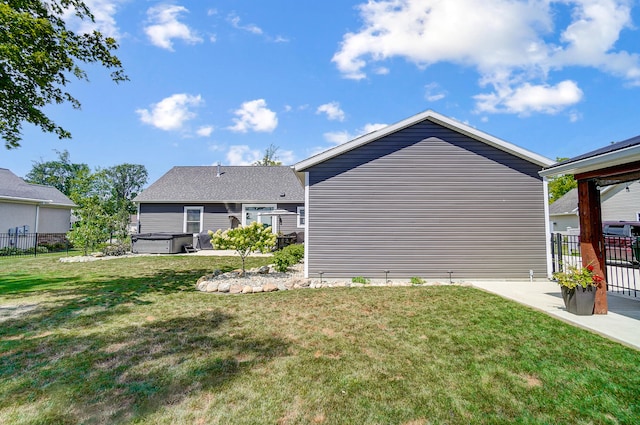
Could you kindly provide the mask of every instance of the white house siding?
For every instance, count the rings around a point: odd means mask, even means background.
[[[618,186],[609,193],[605,194],[602,204],[602,221],[638,221],[638,213],[640,213],[640,183],[634,182],[628,185],[629,191],[626,190],[627,185],[622,185]]]
[[[356,276],[384,278],[384,270],[390,270],[389,278],[408,278],[414,276],[430,279],[447,279],[450,270],[454,279],[485,278],[527,278],[531,269],[538,276],[546,276],[546,246],[543,184],[538,174],[541,167],[453,131],[426,121],[327,160],[306,170],[309,174],[307,224],[308,276],[315,277],[322,271],[325,278],[348,278]]]
[[[553,232],[567,232],[571,229],[579,229],[579,218],[577,214],[571,215],[558,215],[550,216],[551,225],[550,226],[550,230]]]
[[[69,231],[70,227],[70,209],[66,208],[56,208],[42,207],[41,205],[38,217],[39,217],[38,232],[41,233],[65,233]]]
[[[29,232],[35,232],[36,224],[36,206],[32,204],[10,203],[4,202],[0,202],[0,228],[0,233],[7,233],[10,228],[20,227],[21,228],[25,225],[29,225]]]

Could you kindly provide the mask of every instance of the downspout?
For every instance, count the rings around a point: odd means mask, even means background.
[[[544,205],[545,227],[546,242],[545,243],[547,270],[547,278],[552,280],[552,259],[550,243],[551,239],[550,219],[549,210],[549,200],[548,181],[547,177],[543,177],[543,183]]]
[[[310,218],[309,209],[309,172],[305,172],[305,198],[304,204],[305,210],[304,241],[305,246],[304,253],[304,277],[309,279],[309,249],[310,245],[309,240],[309,216]]]
[[[36,211],[35,220],[34,233],[38,233],[39,227],[39,218],[40,208],[40,204],[36,204]]]

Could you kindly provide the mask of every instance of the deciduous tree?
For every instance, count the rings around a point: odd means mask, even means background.
[[[81,103],[65,89],[72,76],[85,81],[88,77],[79,64],[97,63],[112,71],[110,76],[116,83],[127,79],[120,61],[114,54],[118,47],[116,40],[95,30],[89,33],[75,33],[68,28],[65,17],[72,15],[81,20],[94,22],[94,16],[82,0],[9,0],[0,3],[0,135],[4,140],[6,149],[19,148],[22,137],[22,126],[24,122],[30,123],[49,133],[54,133],[60,138],[70,138],[71,134],[46,115],[44,109],[45,105],[68,103],[77,110]]]
[[[577,183],[573,175],[561,175],[553,178],[549,180],[548,186],[549,196],[549,203],[551,204],[574,188],[577,188]],[[565,160],[569,158],[557,158],[556,161],[560,162]]]
[[[251,224],[223,231],[220,229],[215,232],[209,231],[214,249],[234,249],[242,259],[242,273],[245,274],[245,259],[253,252],[257,251],[265,253],[273,249],[277,239],[276,235],[272,233],[272,227],[264,227],[261,223],[253,222]]]

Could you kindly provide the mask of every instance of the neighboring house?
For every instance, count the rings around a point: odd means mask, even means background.
[[[578,200],[578,195],[577,188],[573,188],[568,192],[549,205],[549,209],[550,231],[553,233],[561,232],[562,233],[574,233],[579,231]]]
[[[70,230],[71,210],[75,206],[72,201],[57,189],[53,187],[27,183],[7,169],[0,167],[0,233],[15,233],[17,228],[19,233],[65,233]]]
[[[640,182],[636,181],[635,182],[625,183],[604,187],[601,191],[601,213],[602,221],[640,221]],[[572,189],[549,206],[550,228],[552,232],[571,233],[579,233],[578,201],[578,194],[577,189]]]
[[[304,229],[304,190],[301,181],[291,167],[281,166],[179,166],[173,168],[137,196],[133,201],[138,204],[138,233],[198,233],[210,230],[227,229],[257,221],[272,226],[274,232],[285,234],[296,232],[302,233]]]
[[[419,114],[326,151],[296,164],[294,170],[305,173],[306,201],[305,275],[309,277],[342,278],[356,277],[384,278],[386,270],[390,279],[417,277],[447,281],[450,272],[453,280],[469,278],[528,278],[530,269],[538,276],[547,275],[546,200],[545,185],[537,172],[555,162],[432,111]]]

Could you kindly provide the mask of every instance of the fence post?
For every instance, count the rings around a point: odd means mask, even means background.
[[[555,238],[555,234],[551,233],[550,241],[551,247],[552,267],[552,274],[556,272],[556,253]]]
[[[37,255],[38,247],[38,237],[39,233],[34,233],[35,237],[34,251],[34,257],[38,256]]]

